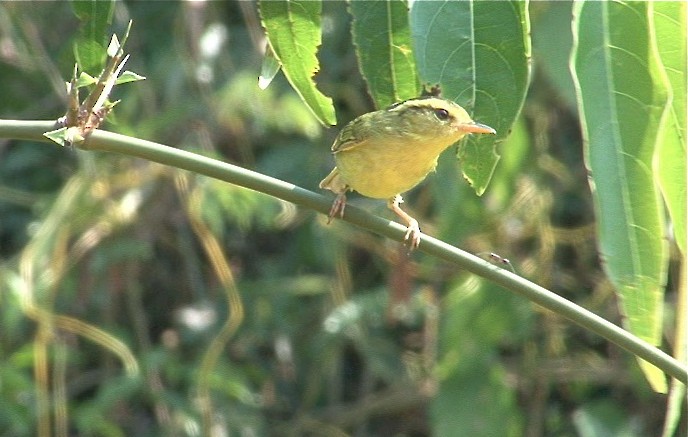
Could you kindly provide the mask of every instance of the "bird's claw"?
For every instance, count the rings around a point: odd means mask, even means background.
[[[343,193],[338,194],[333,203],[328,215],[328,219],[327,224],[329,224],[335,216],[339,216],[339,219],[343,217],[346,204],[346,195]]]
[[[407,224],[407,230],[405,234],[404,241],[409,243],[409,251],[412,251],[419,246],[421,238],[421,234],[418,221],[402,210],[399,205],[403,202],[401,195],[397,195],[388,200],[388,207]]]
[[[409,223],[407,229],[404,240],[409,243],[409,247],[410,251],[415,250],[419,246],[421,238],[421,233],[418,222],[413,218]]]

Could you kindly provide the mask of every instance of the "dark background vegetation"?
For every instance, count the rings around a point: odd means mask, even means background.
[[[72,435],[199,435],[203,413],[209,413],[217,435],[340,435],[373,436],[476,435],[550,436],[659,435],[664,418],[666,398],[651,391],[632,357],[609,343],[487,282],[417,252],[407,257],[405,247],[316,214],[247,190],[133,158],[56,147],[52,144],[0,140],[0,252],[3,278],[0,309],[0,436],[36,435],[41,413]],[[255,2],[126,2],[117,5],[112,30],[121,34],[130,18],[135,22],[125,51],[132,54],[128,67],[148,80],[120,86],[113,97],[123,99],[104,128],[213,156],[313,190],[334,163],[328,150],[337,130],[321,128],[281,75],[265,92],[256,87],[264,44]],[[570,19],[569,3],[535,3],[531,9],[535,38],[533,83],[519,123],[502,149],[494,180],[483,197],[478,199],[459,175],[453,153],[444,153],[437,172],[405,198],[426,232],[488,259],[492,252],[509,259],[516,272],[613,321],[621,323],[611,288],[600,269],[594,240],[592,203],[582,158],[581,136],[564,65],[570,39],[566,25]],[[64,82],[73,69],[72,42],[79,24],[67,2],[4,2],[0,7],[0,118],[55,119],[65,112]],[[335,100],[340,124],[374,108],[358,72],[344,2],[325,2],[319,87]],[[65,267],[55,285],[35,292],[38,306],[94,325],[127,344],[141,367],[140,378],[126,378],[120,362],[109,349],[57,328],[47,339],[23,311],[16,270],[26,256],[43,259],[46,275]],[[206,374],[200,364],[228,317],[239,317],[226,303],[233,290],[240,296],[244,314],[239,328],[221,348],[217,365]],[[52,388],[35,371],[36,352],[46,344],[50,380],[63,379],[67,394],[51,401],[48,413],[37,408],[36,394]],[[32,248],[42,226],[53,222],[62,243]],[[389,216],[382,202],[351,196],[351,202],[378,214]],[[212,408],[198,400],[199,377],[209,379]],[[216,53],[203,53],[203,40],[220,34],[221,46]],[[211,261],[228,264],[232,279],[219,277]],[[74,189],[67,213],[57,211],[70,186]],[[224,256],[208,255],[213,242],[218,242]]]

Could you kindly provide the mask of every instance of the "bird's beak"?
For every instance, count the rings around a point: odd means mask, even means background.
[[[467,133],[490,134],[496,134],[495,129],[483,124],[475,122],[471,122],[469,123],[461,124],[459,127],[460,130]]]

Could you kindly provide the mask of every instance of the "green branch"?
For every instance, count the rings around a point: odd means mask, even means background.
[[[423,234],[418,250],[447,261],[495,283],[540,305],[605,338],[655,366],[684,383],[688,383],[688,369],[677,360],[612,323],[544,288],[506,270],[432,237]],[[133,156],[197,173],[267,194],[325,214],[329,211],[332,199],[280,180],[227,163],[156,143],[96,129],[79,147],[83,149],[112,152]],[[343,220],[386,237],[399,241],[403,241],[406,228],[397,223],[374,216],[354,206],[348,206]],[[51,121],[30,121],[0,120],[0,138],[22,139],[40,141],[50,141],[42,134],[55,128],[55,123]]]

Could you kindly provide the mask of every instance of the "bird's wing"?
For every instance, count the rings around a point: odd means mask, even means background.
[[[363,120],[362,119],[365,116],[357,118],[342,129],[332,145],[331,149],[334,154],[341,151],[348,150],[363,143],[360,139],[361,131],[364,126]],[[355,134],[359,131],[359,135]]]
[[[349,188],[342,178],[337,167],[336,167],[320,182],[319,187],[322,189],[327,189],[333,192],[338,194],[345,193]]]
[[[339,134],[335,140],[333,144],[331,149],[334,154],[341,151],[348,150],[360,144],[362,142],[354,135],[354,131],[351,127],[351,125],[347,125]]]

